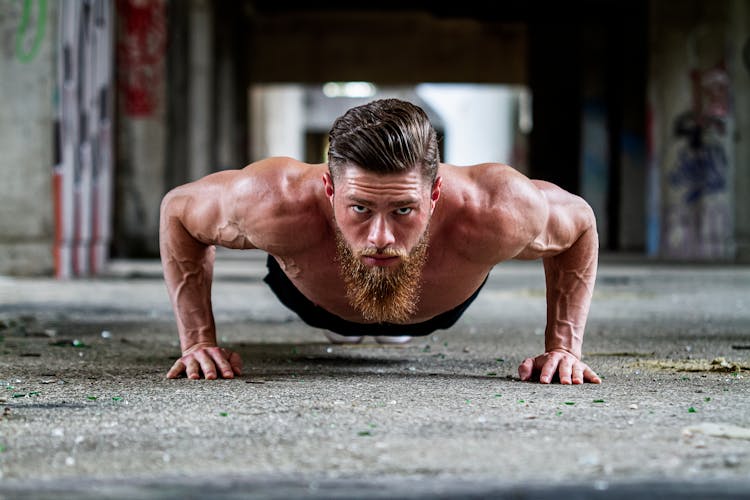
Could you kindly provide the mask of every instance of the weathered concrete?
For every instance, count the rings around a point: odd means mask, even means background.
[[[0,418],[0,498],[183,498],[187,497],[246,498],[481,498],[740,498],[750,492],[750,441],[730,429],[728,437],[713,437],[703,424],[727,424],[750,430],[750,389],[747,376],[750,349],[750,267],[692,267],[606,260],[602,263],[584,350],[587,361],[606,379],[601,386],[545,386],[517,381],[516,366],[525,357],[542,351],[544,319],[544,283],[539,263],[508,263],[497,267],[479,298],[453,330],[440,332],[403,347],[383,347],[370,342],[357,346],[333,346],[283,308],[261,282],[264,255],[252,252],[219,253],[213,299],[222,341],[242,354],[246,372],[240,379],[213,381],[166,380],[163,376],[178,352],[176,331],[157,263],[116,262],[107,279],[65,282],[7,277],[0,279],[0,376],[4,413]],[[730,367],[709,364],[715,358],[724,358]]]
[[[50,273],[52,269],[52,247],[54,233],[51,194],[52,169],[54,162],[54,121],[55,115],[54,84],[56,75],[55,48],[57,3],[51,1],[47,12],[40,12],[36,3],[25,20],[23,2],[6,2],[0,9],[0,96],[3,100],[0,115],[0,195],[2,206],[0,213],[0,273],[27,274],[39,274]]]
[[[683,259],[724,260],[746,259],[749,212],[747,203],[743,203],[750,174],[746,130],[747,114],[748,72],[750,68],[743,60],[742,47],[748,38],[749,23],[746,4],[729,0],[713,2],[664,0],[650,3],[649,137],[652,184],[650,213],[653,236],[655,222],[659,216],[659,255],[665,258]]]

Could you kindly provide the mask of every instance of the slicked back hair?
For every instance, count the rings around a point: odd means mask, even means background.
[[[409,172],[417,167],[430,186],[434,183],[440,161],[436,133],[423,109],[406,101],[395,99],[381,99],[350,109],[335,121],[329,134],[328,164],[331,176],[335,180],[343,167],[352,164],[371,172],[384,174]]]

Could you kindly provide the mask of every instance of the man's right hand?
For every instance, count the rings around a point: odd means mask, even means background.
[[[173,365],[167,374],[167,378],[179,378],[183,373],[190,379],[200,379],[202,374],[206,379],[214,379],[219,378],[232,379],[236,375],[241,375],[242,362],[239,354],[228,349],[215,346],[209,347],[193,346],[184,353]]]

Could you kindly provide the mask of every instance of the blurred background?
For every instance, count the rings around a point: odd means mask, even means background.
[[[575,0],[552,2],[533,0],[434,2],[405,0],[373,2],[259,0],[1,0],[0,11],[0,275],[97,276],[115,259],[158,258],[158,211],[161,198],[170,188],[221,169],[234,169],[270,155],[285,155],[314,163],[325,162],[327,134],[333,120],[350,107],[383,97],[401,97],[424,107],[439,133],[443,161],[461,166],[490,161],[508,163],[532,178],[546,179],[586,198],[596,212],[603,252],[671,262],[750,263],[750,2],[743,0]]]

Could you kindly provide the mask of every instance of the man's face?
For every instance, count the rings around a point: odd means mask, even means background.
[[[369,172],[354,165],[342,170],[336,181],[335,190],[332,179],[327,173],[324,179],[326,193],[333,207],[337,236],[338,257],[350,304],[368,320],[380,322],[404,322],[415,312],[418,299],[422,268],[426,259],[428,240],[428,224],[440,193],[440,178],[431,186],[423,179],[417,169],[407,173],[382,175]]]

